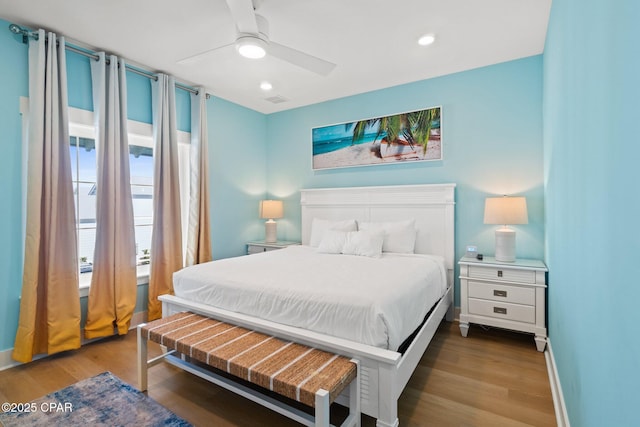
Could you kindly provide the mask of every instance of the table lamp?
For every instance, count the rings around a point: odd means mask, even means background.
[[[277,240],[277,224],[274,219],[283,217],[283,202],[279,200],[262,200],[260,203],[260,218],[264,219],[268,219],[265,223],[265,243],[275,243]]]
[[[528,219],[526,201],[525,197],[494,197],[486,198],[485,203],[484,224],[499,224],[503,226],[495,231],[495,257],[496,261],[505,262],[515,262],[515,244],[516,234],[514,230],[506,226],[512,224],[528,224]]]

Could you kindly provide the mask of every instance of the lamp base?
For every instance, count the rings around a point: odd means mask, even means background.
[[[515,242],[516,234],[514,230],[504,227],[495,231],[495,260],[501,262],[514,262],[516,258],[515,253]]]
[[[277,224],[273,219],[269,219],[269,220],[265,222],[265,243],[273,243],[277,242]]]

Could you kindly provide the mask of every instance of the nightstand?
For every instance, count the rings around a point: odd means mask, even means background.
[[[536,349],[541,352],[545,350],[547,334],[545,319],[546,311],[545,302],[547,266],[540,260],[518,259],[514,262],[498,262],[492,257],[486,257],[482,260],[464,257],[459,260],[461,297],[460,329],[463,337],[467,336],[470,323],[497,327],[535,334]]]
[[[252,241],[247,243],[247,253],[249,255],[268,251],[286,248],[286,247],[294,245],[300,245],[300,242],[292,241],[278,241],[271,243],[267,243],[263,240],[261,241]]]

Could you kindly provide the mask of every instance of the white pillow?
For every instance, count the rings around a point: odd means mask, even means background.
[[[330,229],[325,232],[323,237],[317,249],[317,253],[341,254],[346,241],[348,232],[344,231]]]
[[[342,252],[343,254],[364,256],[373,257],[380,257],[382,252],[384,233],[380,231],[370,230],[363,230],[361,231],[355,231],[346,233],[346,240]]]
[[[353,219],[349,220],[335,221],[326,220],[317,218],[313,218],[311,230],[310,242],[309,245],[313,247],[318,247],[323,238],[326,231],[329,230],[336,230],[348,232],[349,231],[356,231],[357,229],[356,221]]]
[[[406,253],[414,253],[417,231],[415,228],[415,219],[392,222],[362,222],[358,224],[360,230],[378,230],[384,232],[384,240],[382,250],[383,252]]]

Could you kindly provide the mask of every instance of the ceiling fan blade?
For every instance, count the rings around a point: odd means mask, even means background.
[[[320,75],[325,76],[329,75],[336,66],[335,64],[313,56],[289,47],[270,41],[268,48],[268,53],[273,56]]]
[[[259,32],[253,5],[252,0],[226,0],[237,29],[239,33],[258,34]]]
[[[206,50],[197,54],[178,60],[177,63],[181,65],[192,63],[201,60],[214,53],[221,50],[229,47],[234,46],[235,42],[233,43],[217,47],[212,49]]]

